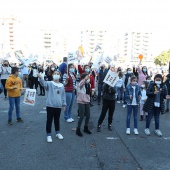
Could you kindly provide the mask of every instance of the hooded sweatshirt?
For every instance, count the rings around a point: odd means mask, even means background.
[[[11,74],[8,78],[6,82],[5,87],[6,88],[8,92],[8,96],[11,97],[17,97],[21,96],[21,93],[20,92],[23,87],[22,86],[22,82],[20,78],[15,76]],[[16,85],[17,89],[13,89]]]

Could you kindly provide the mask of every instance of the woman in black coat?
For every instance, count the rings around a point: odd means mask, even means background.
[[[152,82],[150,83],[148,88],[146,94],[148,97],[144,105],[143,110],[143,111],[148,112],[148,115],[146,121],[146,126],[145,133],[146,135],[150,135],[150,133],[149,128],[152,117],[154,116],[155,120],[155,134],[158,136],[162,136],[162,134],[160,130],[159,129],[159,119],[160,113],[163,114],[165,113],[165,106],[164,99],[169,99],[170,97],[170,96],[167,95],[167,88],[165,84],[163,83],[163,79],[161,74],[156,74],[154,78],[154,82]]]

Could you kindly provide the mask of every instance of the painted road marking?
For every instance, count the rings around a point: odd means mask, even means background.
[[[41,111],[38,113],[48,113],[45,111]]]
[[[113,140],[118,140],[120,138],[116,137],[106,137],[106,139]]]

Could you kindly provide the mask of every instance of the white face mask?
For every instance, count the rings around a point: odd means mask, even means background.
[[[90,79],[88,79],[87,81],[86,79],[86,83],[90,83]]]
[[[52,71],[56,70],[54,69],[56,68],[51,68]]]
[[[141,87],[144,88],[145,88],[145,85],[142,84]]]
[[[53,75],[53,80],[56,81],[54,80],[59,80],[60,79],[60,75]]]
[[[149,83],[152,81],[150,80],[145,80]]]
[[[132,84],[131,82],[132,86],[136,86],[137,84],[137,82],[132,82]]]
[[[161,84],[161,81],[155,81],[156,84],[159,85]]]

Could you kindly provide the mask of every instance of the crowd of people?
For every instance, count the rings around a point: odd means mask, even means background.
[[[47,116],[46,126],[47,140],[48,142],[52,142],[51,132],[52,122],[54,121],[56,136],[59,139],[64,139],[60,132],[60,116],[62,109],[64,112],[64,120],[69,123],[75,122],[72,116],[73,105],[76,99],[78,105],[78,109],[77,111],[79,120],[78,121],[76,130],[76,134],[81,137],[83,136],[81,128],[83,120],[84,118],[85,120],[83,133],[92,134],[89,128],[90,113],[90,109],[93,105],[91,101],[93,95],[97,93],[97,104],[102,106],[101,113],[98,120],[97,128],[97,132],[101,132],[101,126],[108,111],[108,130],[112,132],[112,121],[116,105],[122,104],[122,108],[127,108],[126,127],[126,134],[130,135],[131,131],[130,126],[131,115],[133,112],[134,124],[134,134],[138,136],[138,112],[140,115],[140,121],[146,120],[146,127],[144,131],[146,135],[150,135],[150,124],[153,116],[155,120],[155,134],[158,136],[162,136],[159,126],[160,114],[164,114],[165,112],[169,112],[170,90],[170,74],[166,73],[152,74],[148,72],[148,68],[146,66],[142,66],[142,60],[140,60],[137,67],[132,66],[124,70],[120,67],[118,67],[112,62],[106,66],[106,63],[101,63],[99,68],[93,68],[93,63],[92,62],[82,65],[80,61],[78,61],[78,66],[73,63],[67,65],[67,57],[63,57],[63,63],[58,66],[54,63],[50,65],[31,63],[28,65],[22,64],[18,66],[13,64],[10,65],[8,61],[4,61],[0,66],[0,75],[1,81],[0,92],[4,92],[5,100],[9,98],[8,124],[12,126],[12,113],[15,107],[16,109],[17,122],[23,122],[20,113],[20,97],[25,88],[36,89],[40,96],[47,96],[46,104]],[[115,86],[113,87],[103,82],[107,74],[110,69],[117,74],[118,79]]]

